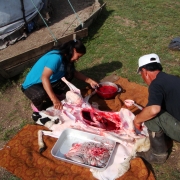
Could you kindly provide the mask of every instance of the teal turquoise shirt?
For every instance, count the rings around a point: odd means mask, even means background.
[[[52,70],[53,72],[53,73],[50,78],[50,83],[55,82],[64,76],[65,74],[64,64],[62,62],[62,56],[60,55],[58,50],[52,50],[41,57],[34,65],[28,74],[23,84],[22,85],[23,88],[26,89],[31,86],[35,84],[42,83],[41,77],[45,67],[46,67]]]

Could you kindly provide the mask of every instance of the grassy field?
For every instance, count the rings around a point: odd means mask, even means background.
[[[102,3],[106,2],[106,5],[97,20],[93,23],[89,29],[89,33],[88,37],[83,39],[84,42],[87,48],[87,54],[80,59],[76,65],[78,70],[98,81],[104,77],[113,73],[128,79],[133,82],[143,85],[145,85],[139,75],[136,74],[138,59],[142,55],[150,53],[155,53],[159,55],[165,72],[180,76],[180,51],[172,51],[167,48],[172,39],[180,35],[180,1],[176,0],[123,0],[107,0],[98,2]],[[158,173],[157,178],[159,180],[173,180],[180,179],[180,169],[175,169],[169,166],[161,166],[154,166],[155,172]],[[0,97],[1,101],[8,102],[6,98],[6,90],[8,86],[14,86],[19,88],[23,80],[29,69],[27,70],[17,77],[5,82],[1,82],[0,87]],[[18,131],[8,130],[9,136],[7,136],[7,133],[1,134],[4,138],[5,141]],[[13,110],[8,114],[14,117],[19,116],[16,110]],[[22,128],[22,124],[28,123],[24,120],[18,128]],[[79,87],[83,87],[84,84],[77,82]],[[28,101],[22,97],[18,100],[19,101]],[[11,177],[11,179],[16,179],[15,177]],[[26,102],[26,106],[30,105]],[[2,130],[0,127],[0,134]]]
[[[150,1],[146,0],[140,0],[136,1],[128,0],[124,1],[114,0],[106,0],[106,7],[103,11],[100,16],[90,29],[88,38],[85,40],[87,48],[87,53],[79,62],[77,68],[87,73],[98,80],[104,76],[113,73],[115,73],[130,80],[138,83],[142,83],[142,81],[136,73],[137,67],[137,62],[139,57],[145,54],[152,53],[157,53],[160,57],[165,71],[176,75],[180,75],[179,56],[179,52],[173,52],[167,48],[171,40],[179,35],[179,25],[180,19],[179,20],[180,11],[179,13],[180,1],[160,0],[154,0]]]

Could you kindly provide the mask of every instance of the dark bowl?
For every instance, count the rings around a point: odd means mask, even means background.
[[[121,91],[121,88],[117,88],[119,87],[114,83],[110,82],[101,82],[103,83],[99,83],[99,86],[96,90],[96,94],[97,92],[98,96],[104,99],[110,99],[114,98],[117,94],[117,93]]]

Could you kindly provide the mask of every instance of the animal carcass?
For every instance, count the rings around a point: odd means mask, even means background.
[[[58,119],[53,117],[58,117],[60,123],[53,121],[49,121],[45,122],[44,126],[48,127],[50,131],[44,131],[40,130],[38,133],[40,150],[42,153],[44,146],[42,139],[42,134],[47,135],[58,138],[61,134],[64,129],[68,128],[72,128],[81,130],[104,136],[114,141],[118,142],[117,150],[114,156],[111,161],[115,161],[107,168],[115,174],[110,176],[114,177],[118,177],[127,171],[130,159],[135,156],[136,152],[145,151],[149,150],[149,140],[147,130],[145,125],[142,132],[135,132],[133,122],[135,116],[132,112],[125,108],[121,108],[119,112],[114,112],[102,111],[88,102],[90,97],[95,93],[95,91],[91,94],[83,99],[81,95],[80,90],[78,89],[64,78],[61,79],[67,84],[70,89],[66,94],[66,99],[62,101],[63,106],[63,110],[57,110],[52,107],[49,108],[44,111],[40,112],[40,114],[46,116],[51,117],[57,120]],[[127,162],[127,166],[122,166],[126,169],[121,168],[121,173],[116,166],[123,162]],[[102,176],[103,172],[99,172],[92,170],[94,176],[100,179],[102,179],[98,176]],[[104,177],[109,175],[105,170],[104,172]],[[37,124],[42,124],[42,120],[41,122]],[[114,172],[115,170],[118,172]]]

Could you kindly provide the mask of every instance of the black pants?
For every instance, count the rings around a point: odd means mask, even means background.
[[[36,107],[37,109],[41,111],[42,110],[48,108],[44,106],[43,107],[44,102],[45,102],[52,105],[52,103],[48,95],[43,87],[42,83],[38,84],[33,85],[26,89],[21,88],[23,93],[29,98]],[[60,95],[64,94],[65,93],[67,89],[67,85],[61,80],[59,80],[56,82],[51,84],[53,90],[55,94]]]

